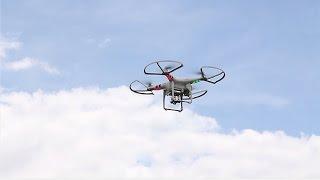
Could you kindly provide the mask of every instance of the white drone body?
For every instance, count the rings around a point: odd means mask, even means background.
[[[139,94],[148,95],[154,95],[153,91],[162,90],[163,92],[163,108],[166,110],[178,111],[179,112],[183,111],[183,103],[187,103],[191,104],[193,99],[199,98],[207,93],[207,90],[194,91],[193,84],[204,81],[214,84],[222,80],[225,76],[225,72],[218,68],[210,66],[205,66],[201,67],[199,73],[202,77],[192,78],[178,78],[174,77],[171,73],[184,66],[179,61],[164,60],[160,61],[153,62],[147,65],[144,70],[144,73],[148,75],[162,75],[166,77],[168,81],[164,83],[156,85],[152,85],[152,83],[147,83],[145,84],[137,80],[133,81],[130,85],[130,89],[134,92]],[[166,98],[167,96],[171,97],[170,103],[176,107],[168,107],[166,104]],[[215,72],[210,75],[206,74],[206,70],[214,70]],[[150,70],[151,66],[155,66],[158,71]],[[140,87],[135,86],[140,84]]]

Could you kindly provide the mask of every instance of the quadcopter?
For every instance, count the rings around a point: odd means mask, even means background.
[[[160,84],[154,84],[150,82],[143,82],[136,80],[131,83],[129,87],[131,91],[138,94],[147,95],[154,95],[154,91],[163,91],[163,109],[168,110],[182,112],[183,110],[183,103],[191,104],[194,99],[204,96],[207,92],[207,90],[203,90],[195,91],[194,84],[198,83],[202,81],[208,82],[212,84],[215,84],[220,81],[225,77],[225,73],[222,69],[210,66],[202,66],[197,74],[201,77],[191,78],[179,78],[172,75],[173,72],[183,67],[183,65],[181,62],[169,60],[162,60],[160,61],[156,61],[149,64],[144,68],[144,74],[148,75],[152,75],[165,76],[168,81],[164,83]]]

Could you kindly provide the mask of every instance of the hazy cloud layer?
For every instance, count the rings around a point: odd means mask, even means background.
[[[158,96],[157,98],[134,95],[125,86],[103,90],[96,88],[82,88],[48,93],[39,91],[33,93],[19,92],[5,92],[0,96],[1,102],[1,136],[0,159],[0,177],[23,177],[27,178],[44,177],[150,177],[158,176],[165,177],[220,177],[243,178],[271,177],[294,178],[319,178],[320,146],[320,137],[315,135],[298,137],[291,137],[282,132],[258,132],[253,130],[235,131],[231,133],[220,133],[218,124],[214,118],[202,116],[187,109],[183,113],[167,112],[162,109]]]

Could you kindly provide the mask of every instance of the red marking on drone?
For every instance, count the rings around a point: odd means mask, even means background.
[[[165,75],[169,81],[173,81],[173,76],[169,74],[165,74]]]
[[[159,90],[158,87],[158,85],[155,86],[150,88],[148,89],[150,90]]]
[[[162,90],[161,85],[158,85],[153,88],[155,90],[161,90],[161,88]]]

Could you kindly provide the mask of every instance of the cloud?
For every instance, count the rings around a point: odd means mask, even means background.
[[[16,50],[20,48],[21,46],[21,42],[16,41],[7,39],[8,38],[5,38],[0,35],[0,62],[6,57],[7,51],[12,50]]]
[[[35,67],[38,67],[46,72],[50,74],[60,74],[60,72],[55,68],[49,65],[48,63],[39,61],[39,60],[28,57],[26,57],[24,58],[16,61],[8,62],[5,65],[5,67],[10,70],[17,71],[28,69]]]
[[[106,38],[98,44],[99,49],[100,48],[104,48],[108,46],[109,46],[109,45],[111,41],[111,39],[107,38]]]
[[[111,40],[110,38],[105,38],[101,40],[98,40],[94,38],[90,37],[89,37],[85,39],[86,43],[95,45],[99,48],[105,48],[109,46],[110,46]]]
[[[230,133],[221,133],[217,121],[213,118],[200,115],[187,109],[181,113],[171,112],[162,110],[160,97],[142,96],[136,95],[130,92],[126,86],[108,89],[90,88],[81,88],[51,92],[44,92],[40,90],[32,93],[22,92],[4,92],[0,95],[1,103],[1,118],[0,177],[11,178],[22,178],[101,177],[211,177],[234,178],[319,178],[320,174],[318,166],[320,161],[320,136],[315,135],[296,137],[289,136],[282,132],[259,132],[252,130],[235,131]]]
[[[37,67],[41,69],[50,74],[60,74],[60,72],[55,68],[47,63],[34,58],[26,57],[25,57],[20,60],[14,61],[10,61],[4,60],[6,57],[8,51],[11,50],[18,50],[21,46],[22,43],[18,41],[10,39],[5,38],[1,36],[0,37],[0,58],[1,66],[9,70],[17,71],[29,69],[35,67]]]

